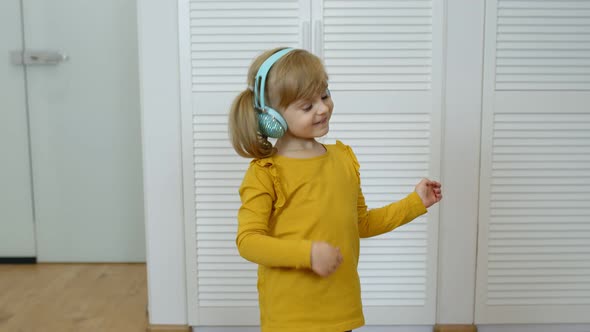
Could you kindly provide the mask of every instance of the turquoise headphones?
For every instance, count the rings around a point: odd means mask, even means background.
[[[293,50],[293,48],[286,48],[273,54],[267,59],[263,63],[260,67],[256,75],[253,88],[254,96],[254,106],[257,111],[258,122],[260,133],[264,136],[274,138],[279,138],[284,135],[288,128],[287,123],[277,110],[275,110],[265,104],[265,85],[266,77],[273,64],[286,54]]]

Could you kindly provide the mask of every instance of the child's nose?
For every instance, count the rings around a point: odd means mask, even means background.
[[[318,110],[318,114],[322,114],[328,112],[329,110],[329,106],[323,99],[319,104]]]

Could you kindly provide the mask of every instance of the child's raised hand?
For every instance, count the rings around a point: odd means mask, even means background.
[[[311,267],[314,272],[320,276],[326,277],[333,273],[338,267],[342,263],[343,259],[339,249],[325,242],[313,242],[311,252]]]
[[[442,195],[441,184],[438,182],[427,179],[423,179],[415,186],[415,191],[420,197],[425,207],[427,208],[433,205],[438,202],[442,199]]]

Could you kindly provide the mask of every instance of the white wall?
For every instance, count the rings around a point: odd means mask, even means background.
[[[183,200],[182,192],[180,124],[177,22],[177,10],[176,1],[138,0],[138,22],[140,83],[142,111],[142,132],[144,176],[144,196],[146,229],[149,315],[151,324],[187,324],[184,237],[182,205]]]
[[[475,271],[478,212],[480,137],[480,128],[482,104],[482,78],[484,11],[484,1],[462,0],[447,0],[446,79],[444,96],[446,100],[443,118],[442,180],[443,188],[443,200],[440,211],[437,314],[437,322],[443,324],[471,324],[474,320]]]

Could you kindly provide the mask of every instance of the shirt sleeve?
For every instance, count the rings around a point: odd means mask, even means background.
[[[413,192],[403,199],[380,208],[368,209],[362,192],[359,187],[358,204],[357,203],[359,237],[363,238],[375,236],[388,232],[411,221],[417,217],[427,212],[423,204],[421,199],[417,193]]]
[[[311,268],[311,250],[312,242],[308,240],[288,240],[276,238],[269,235],[269,223],[273,209],[273,204],[277,198],[273,178],[268,168],[275,166],[271,165],[262,166],[253,161],[247,171],[239,191],[242,204],[238,212],[238,228],[236,240],[237,247],[241,256],[246,259],[257,264],[272,267]]]

